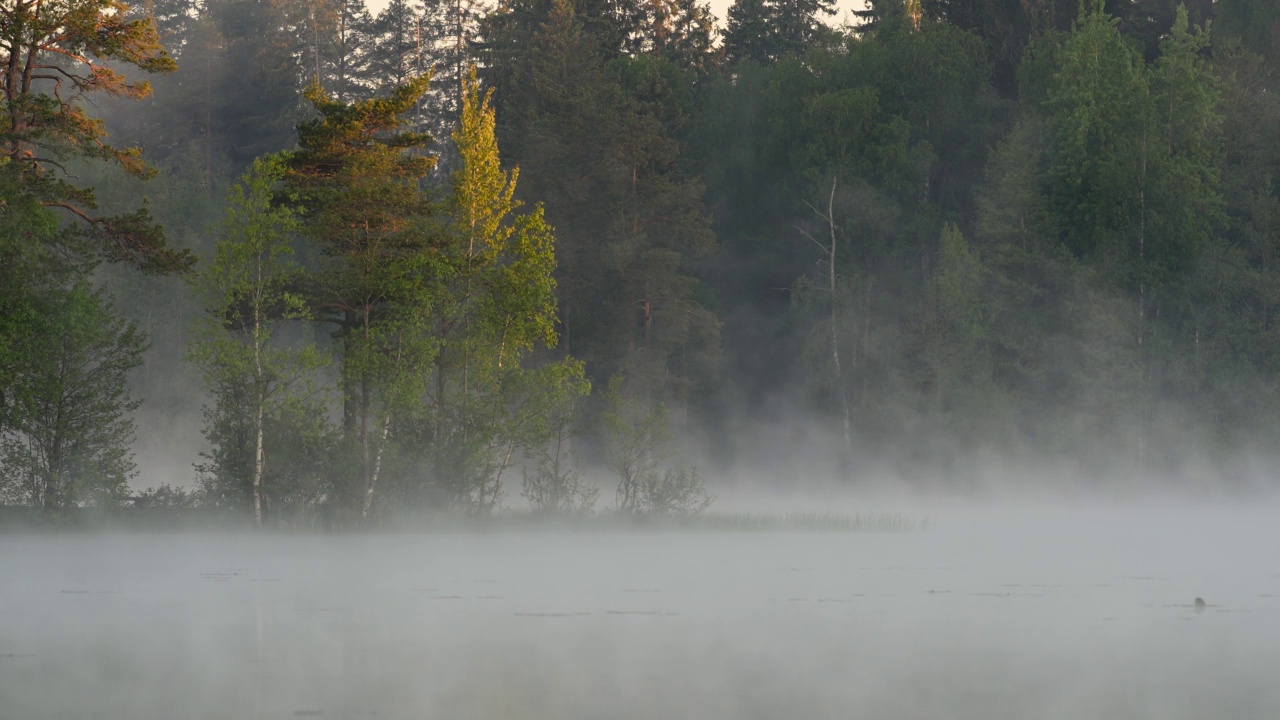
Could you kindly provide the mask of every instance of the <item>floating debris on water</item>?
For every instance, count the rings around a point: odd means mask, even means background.
[[[649,616],[665,616],[669,617],[678,615],[680,613],[655,611],[627,610],[606,610],[604,614],[609,615],[626,615]]]
[[[517,612],[514,616],[521,617],[578,617],[591,615],[593,613],[587,612]]]

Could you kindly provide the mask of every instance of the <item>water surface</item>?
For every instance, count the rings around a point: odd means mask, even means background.
[[[0,535],[0,719],[14,718],[701,718],[1280,718],[1280,528],[1268,508],[1129,509],[1010,509],[935,513],[936,528],[920,534],[728,534],[560,533],[354,536]],[[1192,604],[1198,595],[1209,604],[1201,613]]]

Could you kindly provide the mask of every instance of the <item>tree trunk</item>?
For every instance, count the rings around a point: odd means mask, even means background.
[[[1145,231],[1146,210],[1145,201],[1145,185],[1147,177],[1147,138],[1144,133],[1142,144],[1140,190],[1140,212],[1138,237],[1139,281],[1138,322],[1137,337],[1139,372],[1139,422],[1136,453],[1139,471],[1144,471],[1146,462],[1146,440],[1148,417],[1147,383],[1148,367],[1145,345],[1146,322]]]
[[[263,524],[262,517],[262,490],[265,464],[264,447],[264,413],[265,397],[260,387],[257,399],[257,408],[255,422],[255,469],[253,481],[254,523],[255,528],[261,529]]]
[[[380,443],[376,453],[371,475],[369,477],[369,481],[365,489],[361,515],[362,519],[367,519],[371,510],[373,499],[388,436],[391,419],[390,412],[384,418]]]
[[[257,393],[255,412],[255,465],[252,490],[253,498],[255,528],[262,529],[262,491],[265,465],[264,444],[264,427],[265,407],[267,396],[267,383],[263,367],[262,352],[265,339],[263,333],[263,298],[260,291],[254,296],[254,321],[252,337],[254,360],[254,380]],[[257,275],[256,282],[258,289],[264,286],[262,253],[257,254]]]
[[[830,193],[826,218],[829,229],[828,273],[830,304],[830,322],[831,350],[836,392],[840,399],[843,413],[842,424],[845,458],[848,462],[852,453],[851,412],[846,392],[843,386],[842,368],[839,353],[839,347],[836,262],[837,258],[837,238],[834,220],[834,197],[837,186],[837,181],[834,177]]]
[[[372,382],[369,376],[368,362],[367,357],[360,371],[360,405],[359,430],[361,453],[361,485],[365,490],[366,495],[370,494],[373,483],[373,473],[371,465],[369,437],[369,418],[372,407]],[[370,353],[369,345],[371,332],[371,309],[367,304],[363,309],[363,335],[365,344],[363,352]],[[363,508],[371,501],[366,497],[362,504],[362,518],[364,513]]]

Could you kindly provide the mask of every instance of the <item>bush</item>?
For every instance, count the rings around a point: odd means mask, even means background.
[[[616,377],[611,380],[605,396],[606,409],[604,416],[605,448],[607,464],[619,478],[615,506],[619,513],[694,516],[704,511],[715,500],[706,491],[697,469],[675,463],[676,455],[672,448],[668,415],[663,404],[651,406],[636,398],[622,395],[622,380]]]

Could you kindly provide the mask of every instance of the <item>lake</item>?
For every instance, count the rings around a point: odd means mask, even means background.
[[[1280,526],[1274,506],[1150,507],[1012,507],[931,511],[931,531],[887,534],[561,532],[389,535],[0,535],[0,720],[55,718],[860,718],[1280,718]]]

